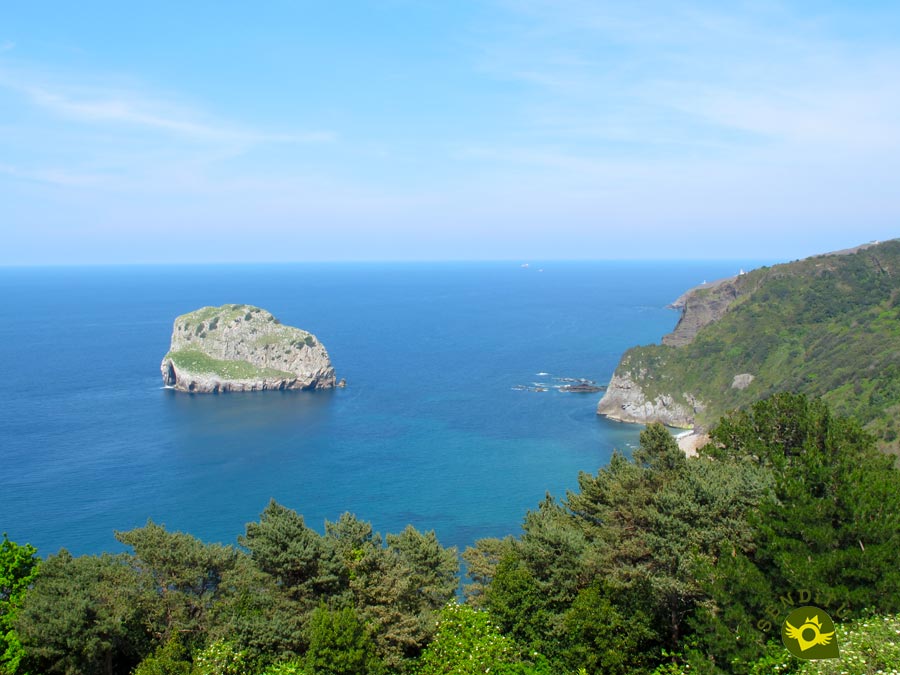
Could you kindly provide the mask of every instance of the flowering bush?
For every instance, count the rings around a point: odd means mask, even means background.
[[[806,662],[797,672],[802,675],[900,675],[900,614],[891,616],[871,616],[849,624],[836,626],[840,655],[839,659]]]
[[[772,664],[769,672],[802,675],[900,675],[900,614],[887,616],[872,616],[848,623],[836,625],[836,632],[840,653],[840,658],[804,662],[791,657],[785,651],[784,658],[777,663]]]
[[[193,675],[244,675],[248,672],[249,662],[246,652],[237,648],[234,644],[227,641],[216,641],[194,655]]]
[[[544,675],[548,672],[540,655],[532,654],[526,659],[519,647],[511,638],[503,635],[485,612],[452,602],[440,612],[436,637],[421,656],[419,675],[479,675],[487,673],[494,675]]]
[[[900,615],[873,616],[842,624],[836,624],[836,635],[840,651],[840,658],[811,661],[804,661],[794,658],[785,650],[772,649],[766,656],[759,659],[750,669],[751,675],[900,675]],[[653,675],[691,675],[692,669],[688,666],[669,663],[659,667]]]

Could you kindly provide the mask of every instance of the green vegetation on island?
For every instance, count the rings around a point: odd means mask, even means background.
[[[579,488],[558,501],[548,497],[525,516],[521,536],[481,540],[463,553],[471,582],[464,589],[466,605],[457,604],[457,550],[441,547],[435,535],[410,528],[382,539],[370,525],[347,513],[316,533],[293,511],[272,501],[233,546],[209,544],[153,523],[115,536],[131,550],[124,554],[74,557],[63,550],[39,562],[33,549],[4,540],[0,553],[0,671],[6,675],[53,673],[162,675],[421,675],[495,673],[506,675],[648,675],[876,672],[900,669],[895,633],[900,629],[900,472],[856,421],[835,415],[822,400],[782,393],[722,418],[709,432],[713,442],[696,457],[686,457],[661,425],[648,426],[631,458],[616,453],[606,468],[579,477]],[[789,655],[780,641],[780,622],[803,603],[822,607],[838,622],[841,659],[811,666]]]
[[[167,353],[164,359],[171,360],[176,367],[197,374],[211,374],[227,380],[258,379],[272,378],[273,379],[290,378],[295,377],[292,373],[271,368],[260,368],[246,361],[215,359],[197,350],[186,349]]]
[[[730,409],[746,409],[755,401],[781,391],[792,391],[823,398],[838,414],[853,416],[878,437],[881,446],[897,452],[900,429],[897,419],[900,408],[900,240],[892,240],[848,254],[818,256],[786,264],[757,269],[732,281],[735,296],[722,316],[702,327],[688,343],[677,346],[667,344],[636,347],[625,353],[615,374],[626,375],[640,387],[647,402],[668,396],[675,403],[694,410],[695,401],[703,402],[694,412],[694,422],[706,428]],[[718,288],[697,288],[688,296],[688,311],[721,293]],[[738,375],[752,375],[743,382],[734,380]]]

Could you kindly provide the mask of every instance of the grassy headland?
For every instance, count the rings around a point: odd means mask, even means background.
[[[893,240],[846,255],[824,255],[753,271],[741,278],[738,294],[721,318],[702,327],[690,342],[681,346],[657,345],[632,348],[623,357],[616,374],[627,373],[641,386],[648,401],[667,394],[687,406],[686,392],[703,401],[706,408],[696,414],[696,423],[707,426],[730,409],[744,408],[759,399],[785,390],[821,397],[839,414],[854,416],[888,448],[896,452],[899,429],[895,418],[900,407],[900,241]],[[753,380],[744,389],[732,386],[738,374],[752,374]],[[712,289],[697,289],[690,300],[699,304]]]

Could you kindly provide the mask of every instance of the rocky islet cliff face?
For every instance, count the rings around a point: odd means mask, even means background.
[[[161,364],[161,373],[165,385],[183,391],[195,393],[211,393],[237,391],[325,389],[337,386],[335,373],[324,345],[312,334],[301,329],[283,325],[268,311],[249,305],[230,304],[219,307],[205,307],[175,318],[170,347]]]

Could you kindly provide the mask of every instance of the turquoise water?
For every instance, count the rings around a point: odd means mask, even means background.
[[[244,266],[176,266],[0,269],[0,362],[5,370],[0,398],[0,529],[17,542],[32,542],[44,555],[64,547],[77,554],[119,549],[112,532],[141,525],[149,518],[210,541],[232,542],[273,498],[301,512],[313,528],[350,510],[382,532],[398,531],[408,523],[436,531],[442,542],[463,547],[482,537],[517,534],[523,515],[549,492],[558,497],[577,485],[578,471],[595,471],[607,462],[614,448],[627,449],[641,429],[596,418],[598,395],[521,391],[512,388],[562,377],[585,377],[606,383],[626,347],[654,342],[675,325],[678,314],[664,307],[688,287],[753,266],[749,261],[673,263],[549,263],[522,268],[516,263],[340,264]],[[284,322],[316,333],[348,388],[329,392],[277,392],[194,396],[163,389],[158,364],[167,350],[173,317],[198,307],[234,302],[264,306]]]

